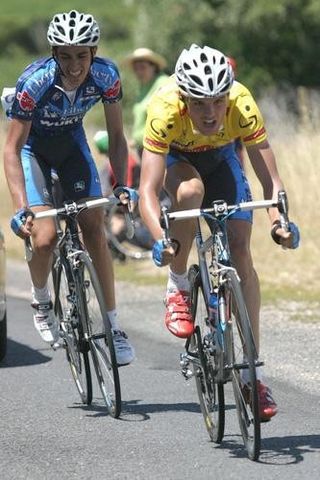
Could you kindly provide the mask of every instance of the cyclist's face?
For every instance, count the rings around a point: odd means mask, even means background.
[[[226,113],[228,100],[228,95],[216,98],[203,98],[199,99],[193,98],[188,98],[186,104],[187,102],[188,111],[191,119],[196,129],[202,134],[208,136],[217,133],[223,123],[224,117]]]
[[[63,74],[62,79],[63,86],[67,89],[74,89],[80,86],[85,80],[88,74],[91,65],[92,57],[95,53],[96,49],[84,46],[64,46],[56,48],[54,53],[57,61]]]

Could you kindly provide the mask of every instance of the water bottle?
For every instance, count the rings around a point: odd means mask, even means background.
[[[209,300],[209,324],[213,327],[215,327],[218,317],[218,300],[217,295],[215,292],[211,292]]]

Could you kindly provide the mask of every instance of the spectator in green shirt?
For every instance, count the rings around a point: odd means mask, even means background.
[[[133,145],[141,159],[141,152],[142,154],[144,130],[146,120],[148,103],[152,95],[166,80],[169,76],[163,72],[167,65],[165,58],[148,48],[138,48],[124,60],[124,65],[131,67],[139,83],[139,91],[133,107],[133,116],[132,135]]]

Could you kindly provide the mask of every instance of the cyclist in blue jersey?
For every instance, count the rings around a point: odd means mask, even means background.
[[[34,310],[34,323],[43,340],[53,345],[58,339],[58,324],[53,311],[47,281],[51,266],[52,254],[56,241],[55,223],[50,219],[33,222],[34,213],[51,208],[53,204],[51,178],[52,168],[58,174],[65,197],[73,201],[102,196],[98,172],[87,142],[82,123],[83,117],[90,108],[99,101],[103,103],[107,130],[109,134],[109,150],[110,160],[117,183],[116,193],[123,203],[136,199],[136,192],[124,186],[128,152],[123,130],[122,113],[120,103],[122,96],[121,82],[117,66],[110,60],[95,56],[100,36],[98,24],[92,16],[72,10],[68,13],[54,15],[48,29],[47,36],[53,56],[36,61],[28,66],[17,81],[15,97],[9,116],[11,120],[4,150],[4,163],[7,180],[16,212],[11,221],[12,230],[22,238],[32,237],[34,254],[29,264],[32,283],[32,306]],[[105,237],[103,222],[104,217],[102,209],[94,209],[79,216],[84,241],[97,271],[105,296],[109,316],[112,324],[117,359],[120,366],[133,361],[134,351],[118,322],[115,304],[114,277],[111,257]]]

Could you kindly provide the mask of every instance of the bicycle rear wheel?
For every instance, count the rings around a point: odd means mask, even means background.
[[[199,362],[194,362],[194,370],[197,389],[201,411],[203,415],[206,428],[211,440],[216,443],[221,443],[224,434],[225,422],[225,411],[224,388],[223,383],[216,383],[214,373],[212,352],[210,348],[212,346],[211,339],[211,332],[207,322],[208,316],[208,309],[204,297],[202,284],[198,265],[192,265],[189,270],[189,278],[191,290],[191,298],[192,312],[196,327],[195,332],[190,341],[191,352]]]
[[[86,253],[82,253],[79,257],[81,264],[81,268],[77,277],[77,287],[81,293],[83,299],[83,303],[81,307],[87,327],[92,360],[101,392],[105,403],[110,414],[115,418],[119,417],[121,410],[121,397],[120,380],[114,347],[111,328],[100,284],[93,266],[91,260]]]
[[[66,350],[66,355],[71,371],[74,380],[82,402],[88,405],[92,403],[92,384],[90,366],[88,352],[88,342],[84,340],[83,329],[78,314],[74,282],[71,271],[67,272],[68,267],[61,264],[59,259],[56,258],[52,271],[55,296],[55,312],[60,322],[60,326]]]
[[[257,355],[253,336],[251,326],[239,281],[235,272],[230,269],[226,275],[225,292],[227,321],[228,327],[225,333],[225,338],[229,357],[228,362],[231,369],[231,375],[238,419],[243,440],[249,456],[250,460],[257,460],[260,453],[260,425],[258,395],[256,376]],[[242,376],[246,372],[246,382],[243,381]]]

